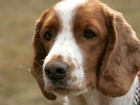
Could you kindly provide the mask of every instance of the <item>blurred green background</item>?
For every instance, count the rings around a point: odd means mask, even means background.
[[[29,71],[30,66],[33,52],[32,47],[32,40],[34,33],[34,27],[35,21],[45,9],[49,7],[55,3],[60,0],[0,0],[0,105],[47,105],[46,99],[44,98],[39,89],[35,80],[31,75]],[[107,4],[111,7],[123,13],[127,21],[131,24],[133,28],[136,32],[139,38],[140,38],[140,4],[139,0],[100,0]]]

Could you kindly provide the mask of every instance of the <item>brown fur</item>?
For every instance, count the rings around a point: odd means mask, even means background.
[[[140,71],[140,44],[139,40],[135,37],[135,33],[129,24],[125,20],[123,16],[119,13],[111,9],[107,6],[103,4],[99,1],[94,0],[90,0],[84,4],[79,7],[73,20],[74,23],[73,28],[74,36],[78,45],[80,46],[84,59],[84,64],[85,72],[88,82],[84,85],[92,88],[96,86],[98,90],[107,96],[112,97],[116,97],[124,95],[128,92],[132,84],[136,74],[139,69]],[[34,55],[31,72],[36,79],[41,89],[41,90],[45,97],[51,100],[55,100],[56,96],[51,93],[46,92],[44,89],[42,70],[43,59],[46,57],[52,45],[57,34],[61,30],[61,26],[54,10],[51,8],[43,13],[37,22],[36,27],[36,31],[33,42],[34,51]],[[87,40],[81,37],[85,29],[93,30],[98,36],[91,40]],[[49,42],[45,42],[42,35],[49,29],[53,29],[53,35],[54,33],[53,39]],[[51,28],[46,27],[48,23],[51,24]],[[71,80],[75,81],[76,77]],[[55,59],[58,58],[60,57],[55,57]]]
[[[107,46],[105,55],[103,59],[103,62],[100,69],[98,80],[98,84],[97,86],[100,91],[106,95],[112,97],[116,97],[124,95],[128,92],[139,69],[140,69],[140,43],[138,39],[136,38],[135,33],[131,27],[125,20],[123,16],[119,13],[115,11],[108,8],[109,7],[104,7],[105,9],[104,8],[105,17],[107,18],[108,22],[108,30],[109,34],[108,39],[108,44]]]
[[[100,4],[94,0],[92,4],[91,1],[88,2],[80,6],[78,9],[74,19],[74,26],[73,28],[74,32],[74,36],[79,46],[82,51],[83,58],[84,62],[83,61],[84,67],[85,77],[87,82],[86,82],[85,86],[92,88],[93,88],[96,86],[97,82],[97,73],[99,68],[100,62],[101,59],[105,50],[107,42],[107,37],[108,33],[107,32],[106,21],[102,12],[102,8]],[[95,38],[91,39],[88,40],[80,36],[84,33],[84,31],[88,29],[89,29],[95,32],[97,36]],[[95,8],[92,8],[93,7]]]
[[[48,53],[49,51],[49,46],[52,46],[50,45],[54,42],[50,42],[48,47],[48,45],[47,46],[45,42],[45,45],[42,40],[44,38],[42,38],[44,33],[46,32],[44,31],[48,31],[47,30],[45,26],[45,30],[43,25],[47,22],[45,21],[50,22],[52,22],[52,25],[53,23],[52,27],[54,27],[55,30],[54,32],[56,35],[56,30],[58,30],[59,24],[57,24],[58,20],[56,23],[57,18],[55,14],[56,13],[52,12],[52,9],[48,9],[50,10],[46,10],[39,19],[36,24],[36,30],[35,35],[33,41],[34,52],[34,56],[32,65],[31,72],[36,79],[42,92],[44,96],[50,100],[55,100],[56,98],[56,96],[51,93],[46,92],[44,89],[44,85],[42,71],[43,60]],[[54,20],[53,21],[49,21],[49,19],[52,17],[50,16],[52,16]],[[53,26],[58,26],[56,27]],[[48,17],[49,15],[50,17]],[[54,18],[55,16],[56,18]],[[45,47],[46,45],[47,47]]]

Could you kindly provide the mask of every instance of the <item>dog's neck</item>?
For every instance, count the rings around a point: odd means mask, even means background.
[[[137,86],[138,82],[138,78],[137,75],[133,83],[131,88],[127,94],[121,97],[115,98],[106,97],[106,96],[99,92],[96,88],[88,92],[83,94],[84,95],[78,96],[69,97],[70,101],[69,99],[70,105],[104,105],[102,104],[107,105],[137,105],[139,104],[134,104],[135,96]]]

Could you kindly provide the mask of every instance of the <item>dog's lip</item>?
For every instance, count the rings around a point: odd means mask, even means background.
[[[51,83],[56,86],[58,85],[62,86],[61,85],[63,86],[68,84],[67,83],[65,80],[51,80]]]
[[[59,86],[61,87],[56,87],[55,86],[54,91],[71,91],[67,88],[63,87]]]
[[[51,83],[52,84],[49,88],[48,86],[48,90],[46,87],[46,91],[49,90],[47,91],[52,91],[52,94],[54,91],[54,93],[67,95],[68,94],[73,91],[74,91],[76,90],[70,87],[72,86],[69,86],[67,82],[64,80],[55,80],[51,81]]]
[[[76,92],[80,91],[86,88],[74,88],[73,86],[69,85],[66,83],[62,84],[56,83],[57,84],[53,84],[52,87],[50,87],[51,90],[57,93],[63,93]]]
[[[51,80],[52,88],[53,89],[66,90],[67,88],[67,82],[64,80],[53,80],[52,82]]]
[[[72,90],[69,90],[71,89],[66,86],[60,85],[52,87],[52,92],[59,94],[64,94],[65,95],[69,94]]]
[[[49,81],[51,85],[50,84],[47,88],[46,86],[46,92],[47,90],[53,92],[51,93],[66,95],[73,93],[78,93],[88,88],[89,89],[94,88],[89,86],[91,86],[91,85],[83,83],[82,85],[81,83],[82,86],[78,86],[80,85],[80,83],[76,85],[74,85],[70,84],[68,80],[67,79],[66,77],[65,79],[59,80],[51,80]]]

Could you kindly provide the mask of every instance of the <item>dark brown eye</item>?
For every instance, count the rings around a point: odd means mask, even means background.
[[[96,35],[93,31],[89,30],[87,30],[85,31],[83,36],[86,38],[94,38]]]
[[[47,31],[44,35],[44,38],[49,41],[50,39],[51,41],[52,36],[52,32],[51,31]]]

